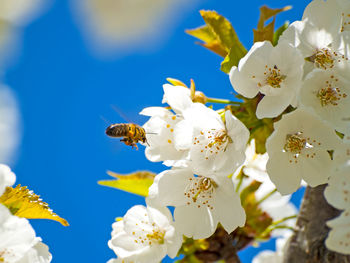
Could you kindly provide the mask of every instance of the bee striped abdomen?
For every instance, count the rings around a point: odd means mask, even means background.
[[[109,126],[106,130],[106,134],[111,137],[121,137],[128,136],[129,130],[129,124],[123,123],[119,123],[121,124],[113,124]]]

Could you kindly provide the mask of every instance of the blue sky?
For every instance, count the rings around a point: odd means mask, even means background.
[[[108,179],[107,170],[123,173],[127,173],[137,170],[148,170],[159,172],[166,168],[160,164],[148,162],[145,157],[143,147],[136,151],[105,135],[104,131],[107,125],[101,116],[112,122],[125,122],[110,106],[115,105],[136,123],[142,124],[147,120],[137,114],[146,106],[161,106],[162,92],[162,85],[167,77],[178,78],[188,83],[190,78],[194,79],[199,90],[212,97],[232,99],[233,90],[226,75],[219,70],[221,58],[199,46],[194,44],[195,40],[184,33],[185,29],[197,27],[203,23],[198,11],[202,9],[214,9],[228,18],[234,26],[241,40],[248,49],[252,44],[252,29],[256,27],[259,12],[258,8],[263,3],[275,8],[293,4],[293,9],[278,16],[276,24],[281,25],[285,20],[294,21],[300,19],[304,8],[310,1],[302,0],[264,1],[200,0],[188,10],[184,10],[156,48],[124,53],[121,49],[116,57],[109,59],[100,59],[92,54],[71,11],[69,1],[65,0],[55,0],[50,9],[25,28],[22,35],[20,53],[14,63],[4,70],[3,81],[13,89],[18,98],[22,119],[20,127],[23,137],[13,169],[17,175],[17,183],[28,186],[48,202],[54,211],[69,221],[72,226],[65,228],[55,222],[43,220],[35,220],[31,221],[38,234],[49,246],[55,262],[104,262],[115,256],[106,243],[110,239],[111,225],[116,217],[121,216],[133,205],[145,203],[143,198],[98,185],[97,180]],[[242,262],[249,263],[255,250],[250,249],[242,253]],[[294,200],[299,200],[300,194]],[[265,244],[261,247],[271,246]]]

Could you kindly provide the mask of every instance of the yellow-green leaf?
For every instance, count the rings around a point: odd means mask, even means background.
[[[265,5],[260,8],[260,17],[258,23],[257,29],[253,29],[254,35],[254,42],[264,41],[267,40],[273,43],[274,30],[275,22],[275,17],[278,13],[286,11],[291,9],[293,7],[289,6],[286,6],[282,8],[272,9],[268,7]],[[269,24],[265,26],[265,22],[272,17],[273,17],[273,20]]]
[[[232,67],[234,66],[238,66],[238,64],[241,58],[244,57],[247,52],[244,48],[244,50],[240,48],[239,47],[238,45],[234,45],[230,50],[229,54],[226,56],[224,60],[221,64],[221,70],[226,73],[229,73]]]
[[[285,22],[283,25],[276,30],[273,36],[273,45],[276,46],[280,37],[283,33],[288,27],[289,26],[289,22]]]
[[[54,220],[60,222],[63,226],[68,226],[69,224],[66,220],[60,217],[56,214],[49,208],[48,204],[42,201],[39,195],[37,195],[30,190],[25,186],[17,185],[15,188],[7,187],[5,192],[0,198],[0,203],[8,207],[11,213],[19,217],[23,217],[29,219],[47,219]]]
[[[200,13],[204,20],[206,25],[190,30],[186,30],[186,34],[187,33],[203,41],[205,43],[199,43],[203,46],[216,53],[221,56],[225,57],[229,54],[231,49],[235,46],[235,49],[240,50],[240,52],[232,52],[232,54],[237,54],[246,53],[246,50],[242,44],[239,40],[237,35],[234,29],[229,21],[224,17],[218,14],[217,12],[208,10],[201,10]],[[241,57],[237,59],[239,60]]]
[[[108,171],[107,173],[111,176],[118,179],[114,180],[105,180],[97,182],[101,185],[112,187],[121,190],[142,196],[148,196],[148,188],[152,185],[154,178],[156,174],[151,172],[145,171],[140,171],[128,174],[123,175]]]

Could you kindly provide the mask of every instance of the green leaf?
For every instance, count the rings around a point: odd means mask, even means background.
[[[239,54],[246,53],[247,51],[239,40],[237,35],[234,29],[229,21],[224,17],[218,14],[217,12],[208,10],[201,10],[200,13],[204,20],[206,25],[190,30],[186,30],[186,33],[195,37],[203,41],[201,45],[216,53],[221,56],[225,57],[229,54],[231,49],[234,47],[236,48],[232,51],[231,59],[235,54]]]
[[[283,25],[276,30],[273,36],[273,43],[272,41],[273,46],[276,46],[280,37],[283,33],[288,27],[289,26],[289,22],[287,20]]]
[[[293,7],[289,6],[286,6],[282,8],[272,9],[265,5],[260,8],[260,17],[258,23],[257,29],[253,29],[254,37],[254,42],[264,41],[267,40],[273,43],[274,32],[275,20],[276,15],[280,13],[291,9]],[[265,26],[265,22],[271,18],[272,17],[273,17],[273,21],[269,23],[269,24]]]
[[[110,171],[106,172],[111,176],[118,179],[114,180],[105,180],[97,182],[101,185],[116,188],[120,190],[142,196],[147,196],[149,187],[152,185],[154,178],[156,174],[151,172],[145,171],[140,171],[124,175],[115,173]]]
[[[30,190],[25,186],[17,185],[15,188],[7,187],[5,192],[0,198],[0,203],[6,206],[10,210],[12,214],[19,217],[23,217],[29,219],[47,219],[54,220],[60,222],[64,226],[68,226],[69,224],[66,220],[60,217],[56,214],[49,208],[48,204],[42,201],[39,195],[37,195]]]

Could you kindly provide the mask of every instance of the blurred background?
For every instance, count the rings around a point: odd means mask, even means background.
[[[301,19],[303,10],[310,0],[287,1],[265,0],[237,1],[225,0],[53,0],[1,0],[0,5],[0,75],[2,79],[0,87],[0,161],[10,164],[17,176],[17,183],[28,186],[43,198],[55,212],[69,221],[70,227],[66,228],[55,222],[43,220],[30,220],[37,233],[50,248],[54,262],[105,262],[116,255],[107,246],[111,231],[111,225],[116,217],[123,216],[130,207],[136,204],[144,204],[143,198],[96,184],[98,180],[109,179],[106,170],[122,173],[127,173],[137,170],[163,171],[166,167],[146,160],[143,146],[137,151],[105,135],[105,129],[110,123],[126,122],[110,106],[115,105],[133,122],[143,124],[147,119],[137,114],[145,107],[162,105],[162,85],[167,77],[174,77],[188,83],[191,77],[195,80],[197,88],[210,97],[233,99],[233,91],[227,75],[219,70],[222,58],[195,44],[195,39],[185,34],[183,30],[197,27],[204,23],[198,11],[202,9],[213,9],[228,18],[232,23],[239,37],[248,50],[251,46],[253,38],[252,29],[256,28],[261,4],[275,8],[292,5],[293,9],[277,16],[276,26],[280,26],[283,22]],[[249,263],[258,250],[267,248],[274,249],[273,241],[256,248],[250,248],[240,252],[242,262]],[[302,194],[299,190],[292,198],[297,205]]]

